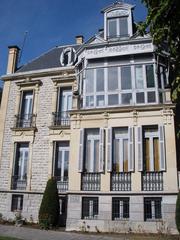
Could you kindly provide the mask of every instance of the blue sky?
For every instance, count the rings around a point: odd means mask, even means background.
[[[28,31],[27,37],[21,59],[20,65],[24,64],[55,46],[75,43],[75,35],[84,35],[85,39],[86,40],[96,33],[98,29],[103,27],[103,16],[100,12],[104,7],[115,2],[115,0],[1,0],[0,3],[0,76],[6,73],[8,49],[8,45],[15,45],[22,46],[25,31]],[[135,21],[140,21],[145,19],[146,15],[146,8],[142,5],[141,0],[128,0],[124,2],[130,3],[136,6],[134,13],[134,17]]]

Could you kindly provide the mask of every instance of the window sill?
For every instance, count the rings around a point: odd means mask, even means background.
[[[10,129],[13,131],[34,131],[38,128],[34,127],[14,127]]]

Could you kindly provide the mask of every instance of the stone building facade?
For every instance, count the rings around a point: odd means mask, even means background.
[[[168,80],[168,63],[166,54],[158,55],[149,35],[142,37],[137,34],[132,12],[135,6],[117,2],[102,10],[104,18],[104,29],[87,41],[83,43],[83,36],[77,36],[75,45],[59,46],[21,67],[16,66],[19,48],[15,46],[9,47],[7,74],[3,77],[4,85],[0,116],[0,212],[5,218],[13,219],[15,211],[21,211],[23,217],[30,221],[38,222],[38,212],[47,180],[52,177],[56,178],[59,193],[60,205],[60,222],[66,226],[66,230],[105,232],[155,232],[176,233],[175,218],[175,207],[178,189],[174,119],[174,110],[175,106],[171,101]]]

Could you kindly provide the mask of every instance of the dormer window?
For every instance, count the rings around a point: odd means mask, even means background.
[[[104,34],[105,40],[114,40],[127,38],[132,36],[133,34],[133,29],[132,25],[133,25],[132,11],[134,7],[133,5],[127,4],[120,2],[115,2],[117,3],[113,4],[106,8],[101,11],[104,13],[104,28],[105,30]]]
[[[129,33],[128,35],[128,17],[120,17],[118,18],[111,18],[107,19],[107,23],[108,31],[107,30],[108,39],[117,38],[119,38],[128,37]]]

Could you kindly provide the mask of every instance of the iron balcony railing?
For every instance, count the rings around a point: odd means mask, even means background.
[[[112,172],[111,175],[111,191],[131,191],[131,173],[129,172],[124,172],[120,173]]]
[[[14,175],[16,176],[12,176],[11,187],[12,190],[25,190],[27,186],[27,177],[25,176],[22,177],[18,176]]]
[[[99,173],[82,173],[81,178],[81,190],[86,191],[100,191],[101,178],[101,174]]]
[[[163,172],[142,172],[142,190],[145,191],[162,191],[163,189]]]
[[[59,176],[54,176],[53,178],[56,180],[57,184],[57,188],[59,193],[62,192],[66,192],[68,189],[68,177],[64,177],[62,178]]]
[[[63,112],[53,112],[52,115],[53,116],[52,123],[53,126],[68,126],[66,127],[70,126],[70,116],[69,111],[65,111]]]
[[[35,127],[36,117],[36,115],[34,114],[17,114],[19,115],[15,115],[15,126],[13,127],[18,128],[30,128]]]

